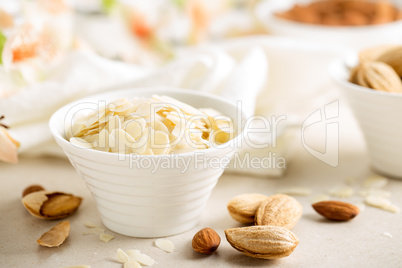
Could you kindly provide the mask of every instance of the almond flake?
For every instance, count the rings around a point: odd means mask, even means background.
[[[328,192],[330,195],[335,197],[342,198],[349,197],[353,195],[354,193],[354,191],[352,187],[348,186],[338,186],[331,188]]]
[[[129,262],[133,260],[128,256],[126,252],[125,252],[121,249],[119,248],[117,251],[117,258],[118,262],[123,263]]]
[[[372,188],[368,188],[370,189],[366,189],[359,192],[359,195],[363,197],[372,196],[378,196],[388,198],[391,196],[391,192],[380,189]]]
[[[101,228],[101,227],[97,225],[90,221],[85,221],[84,224],[85,227],[90,228]]]
[[[304,187],[290,187],[292,188],[287,188],[281,189],[275,193],[280,194],[284,194],[291,195],[302,196],[306,196],[311,195],[312,192],[310,188]]]
[[[113,238],[114,240],[114,236],[110,234],[103,233],[99,235],[100,240],[106,243],[112,240]]]
[[[364,181],[363,186],[366,188],[382,188],[388,183],[388,179],[384,177],[380,176],[371,176]]]
[[[400,209],[396,206],[393,204],[392,204],[390,200],[383,197],[377,196],[367,196],[365,200],[366,204],[375,207],[391,212],[395,213],[399,213],[400,211]]]
[[[141,264],[141,265],[150,266],[151,266],[157,262],[147,255],[140,252],[139,250],[131,249],[132,250],[128,250],[127,253],[133,260]]]
[[[83,233],[85,235],[100,235],[104,233],[106,231],[102,228],[98,227],[94,227],[89,230]]]
[[[156,155],[183,152],[191,152],[210,148],[214,144],[220,144],[225,143],[234,138],[234,125],[231,118],[223,115],[212,109],[204,109],[205,113],[189,105],[166,96],[155,96],[148,99],[143,98],[125,99],[119,99],[107,105],[99,105],[98,110],[92,112],[87,115],[77,119],[72,126],[67,129],[68,137],[72,143],[78,146],[107,152],[128,154],[133,153],[139,154]],[[182,145],[181,141],[192,144]]]
[[[175,247],[174,246],[173,242],[167,239],[159,239],[155,240],[155,245],[159,248],[163,250],[168,253],[172,253],[173,252]]]
[[[386,236],[391,238],[394,236],[392,234],[388,232],[385,232],[381,235]]]

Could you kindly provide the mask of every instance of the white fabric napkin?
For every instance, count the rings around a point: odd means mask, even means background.
[[[255,144],[268,145],[263,148],[256,149],[251,146],[244,146],[239,153],[240,158],[245,156],[263,158],[274,154],[287,160],[293,141],[291,127],[300,124],[305,113],[310,111],[317,94],[325,93],[326,86],[329,81],[325,68],[331,59],[340,55],[340,50],[297,42],[291,39],[262,37],[235,40],[213,45],[206,45],[181,51],[177,59],[160,69],[152,69],[108,60],[87,52],[72,52],[66,56],[64,60],[49,73],[45,82],[20,90],[17,94],[5,99],[0,99],[0,114],[5,114],[11,127],[10,134],[21,143],[20,153],[27,155],[52,154],[61,156],[61,151],[54,143],[47,125],[48,119],[57,108],[73,100],[89,95],[101,92],[131,87],[157,86],[158,85],[187,88],[206,91],[223,96],[230,100],[242,102],[242,106],[248,114],[252,115],[256,112],[270,120],[273,115],[285,115],[286,119],[282,119],[273,135],[271,126],[267,126],[257,134],[251,134],[250,139]],[[236,165],[233,161],[230,171],[267,176],[271,175],[275,176],[282,175],[285,169],[281,166],[273,166],[264,168]],[[254,121],[254,128],[265,127]]]

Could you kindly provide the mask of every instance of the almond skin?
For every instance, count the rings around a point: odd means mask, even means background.
[[[297,200],[290,196],[282,194],[277,194],[270,196],[260,204],[255,216],[255,225],[270,225],[282,227],[289,229],[289,230],[293,228],[300,218],[302,214],[303,209],[301,204]]]
[[[298,238],[290,231],[285,228],[276,226],[251,226],[249,227],[233,228],[225,230],[226,239],[232,247],[246,255],[251,257],[265,259],[276,259],[288,256],[294,251],[299,242]]]
[[[360,211],[359,208],[351,204],[339,201],[323,201],[312,204],[312,207],[321,215],[330,220],[337,221],[347,221],[352,219],[358,215]]]
[[[209,255],[216,251],[220,244],[221,240],[220,236],[213,229],[209,228],[204,228],[195,234],[192,241],[192,246],[193,248],[196,252]]]

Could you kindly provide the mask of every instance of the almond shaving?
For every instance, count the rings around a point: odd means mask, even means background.
[[[173,252],[175,247],[172,241],[171,241],[167,239],[159,239],[155,240],[155,245],[159,248],[163,250],[168,253],[172,253]]]
[[[349,197],[353,195],[354,193],[354,191],[352,187],[348,186],[338,186],[331,188],[328,192],[330,195],[335,197],[342,198]]]
[[[103,233],[99,235],[100,240],[106,243],[112,240],[113,238],[114,240],[114,236],[109,234]]]
[[[127,253],[133,260],[141,264],[141,265],[150,266],[151,266],[157,262],[147,255],[142,253],[138,250],[132,249],[133,250],[128,250]]]
[[[391,238],[394,236],[392,234],[388,232],[385,232],[381,235],[386,236]]]
[[[366,204],[372,206],[372,207],[376,207],[387,211],[395,213],[399,213],[400,211],[400,210],[396,205],[392,204],[390,200],[380,196],[367,196],[365,200]]]
[[[380,176],[373,176],[368,178],[364,181],[363,186],[366,188],[382,188],[388,183],[388,179],[384,177]]]

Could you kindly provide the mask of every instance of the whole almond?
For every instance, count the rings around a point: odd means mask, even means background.
[[[274,226],[249,226],[251,227],[233,228],[225,230],[226,239],[227,239],[231,246],[244,254],[251,257],[266,259],[276,259],[288,256],[294,251],[299,242],[298,238],[290,231],[285,228]]]
[[[295,199],[287,195],[281,194],[277,194],[270,196],[260,204],[255,216],[255,225],[270,225],[282,227],[289,229],[292,229],[300,218],[302,214],[303,209],[301,204]]]
[[[261,194],[255,193],[248,193],[239,195],[230,200],[227,206],[227,209],[231,217],[235,220],[241,223],[245,223],[245,224],[254,222],[254,217],[257,210],[263,200],[267,199],[267,196]]]
[[[323,201],[312,204],[312,206],[316,212],[328,219],[336,221],[347,221],[352,219],[358,215],[360,211],[358,207],[351,204],[339,201]]]
[[[195,251],[200,253],[209,255],[216,251],[220,244],[221,240],[220,236],[213,229],[209,228],[204,228],[195,234],[192,241],[192,246]]]

